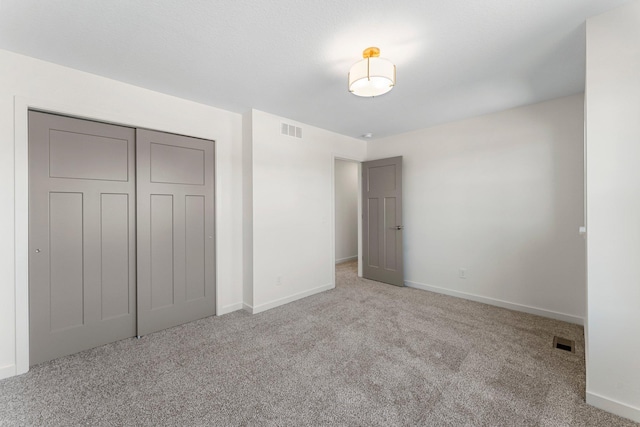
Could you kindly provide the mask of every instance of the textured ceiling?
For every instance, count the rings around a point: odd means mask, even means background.
[[[230,0],[66,0],[50,1],[28,0],[0,0],[0,48],[240,113],[254,108],[355,137],[370,132],[380,137],[584,91],[585,19],[625,3],[629,0]],[[397,87],[388,94],[373,99],[357,97],[347,92],[347,71],[361,56],[362,49],[372,45],[381,47],[382,55],[397,64]]]

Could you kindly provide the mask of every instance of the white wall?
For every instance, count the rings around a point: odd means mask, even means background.
[[[586,85],[588,264],[588,312],[587,403],[640,422],[640,277],[637,270],[640,263],[640,2],[636,1],[587,21],[587,74]]]
[[[334,182],[335,194],[335,258],[337,263],[357,258],[358,252],[358,163],[341,160],[335,160],[335,178]]]
[[[568,97],[430,128],[369,143],[368,159],[403,156],[405,278],[408,285],[579,323],[585,315],[585,241],[577,232],[583,222],[583,95]],[[458,278],[460,268],[466,269],[467,279]]]
[[[219,314],[241,308],[242,300],[242,197],[241,157],[242,117],[237,114],[154,92],[115,81],[0,50],[0,176],[0,255],[0,379],[26,370],[28,366],[27,240],[27,107],[32,107],[110,122],[154,129],[216,140],[216,164],[217,290],[217,309]]]
[[[253,213],[253,305],[250,310],[255,313],[335,286],[334,271],[334,226],[332,221],[334,210],[333,178],[334,157],[363,160],[366,154],[366,142],[310,126],[259,111],[253,110],[252,119]],[[301,127],[304,131],[302,139],[279,134],[282,122]]]

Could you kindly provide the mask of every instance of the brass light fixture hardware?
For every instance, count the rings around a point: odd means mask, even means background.
[[[362,52],[363,59],[352,66],[348,75],[348,88],[350,92],[358,96],[365,97],[373,97],[382,95],[390,91],[396,85],[396,68],[394,64],[388,60],[380,57],[380,49],[377,47],[368,47]]]

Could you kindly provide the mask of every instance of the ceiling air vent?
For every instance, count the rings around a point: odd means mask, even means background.
[[[302,138],[302,128],[298,127],[284,123],[281,123],[281,134],[289,136],[298,138]]]

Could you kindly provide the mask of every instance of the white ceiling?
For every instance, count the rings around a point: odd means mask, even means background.
[[[0,48],[240,113],[254,108],[351,136],[372,132],[376,138],[584,91],[585,19],[625,3],[629,0],[209,0],[57,0],[0,0]],[[380,46],[383,56],[397,64],[397,87],[389,93],[373,99],[357,97],[347,92],[347,71],[367,46]]]

